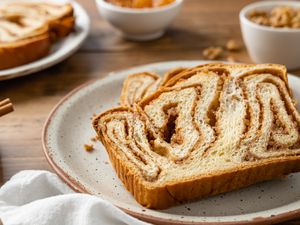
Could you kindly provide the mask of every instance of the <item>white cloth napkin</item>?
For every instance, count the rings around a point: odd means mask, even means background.
[[[135,225],[145,225],[150,224],[141,221],[130,216],[108,202],[92,195],[76,193],[72,190],[54,174],[47,171],[28,170],[19,172],[0,188],[0,217],[4,225],[122,225],[126,224]]]

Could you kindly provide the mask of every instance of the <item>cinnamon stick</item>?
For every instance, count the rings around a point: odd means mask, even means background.
[[[8,97],[7,99],[5,99],[1,101],[0,102],[0,117],[13,111],[14,109],[13,110],[13,105]]]

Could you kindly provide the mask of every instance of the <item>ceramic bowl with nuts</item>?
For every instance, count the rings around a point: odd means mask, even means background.
[[[289,70],[300,68],[300,1],[262,1],[260,2],[252,3],[243,8],[240,12],[240,22],[243,38],[249,54],[252,59],[255,63],[277,63],[286,65]]]

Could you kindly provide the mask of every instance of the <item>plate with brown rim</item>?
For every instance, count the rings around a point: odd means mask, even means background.
[[[291,174],[282,179],[260,183],[252,186],[235,191],[176,206],[165,210],[153,210],[145,208],[138,204],[131,195],[122,185],[111,166],[105,150],[101,143],[94,143],[94,152],[85,152],[83,145],[91,142],[90,138],[96,136],[90,120],[92,116],[118,105],[122,84],[128,74],[144,71],[153,71],[161,74],[175,67],[189,67],[209,62],[205,61],[173,61],[146,65],[112,73],[102,79],[87,83],[75,89],[60,101],[50,114],[45,124],[42,137],[44,150],[47,160],[58,175],[76,191],[93,194],[109,201],[126,212],[143,220],[157,224],[249,224],[274,223],[300,217],[300,173]],[[289,74],[289,83],[296,99],[300,100],[300,78]]]

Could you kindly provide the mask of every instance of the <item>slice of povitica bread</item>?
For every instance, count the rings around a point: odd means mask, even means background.
[[[241,188],[262,181],[278,178],[289,173],[300,171],[300,156],[299,139],[300,117],[288,87],[286,70],[284,66],[271,64],[253,65],[241,65],[209,64],[181,72],[166,82],[164,86],[145,99],[140,102],[134,107],[121,107],[109,110],[96,117],[93,122],[94,127],[108,153],[115,170],[124,185],[141,205],[149,208],[160,209],[166,208],[176,204]]]

